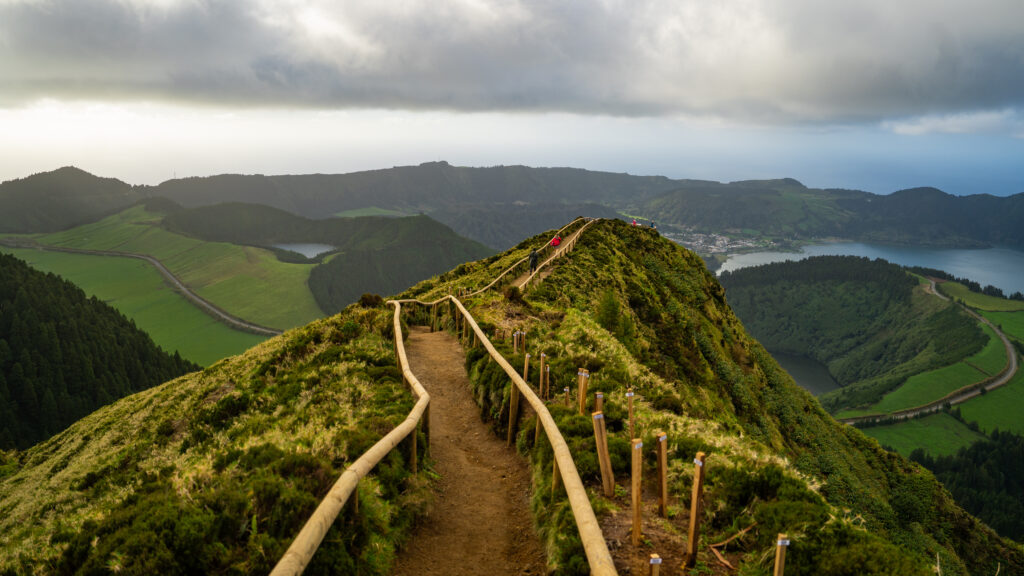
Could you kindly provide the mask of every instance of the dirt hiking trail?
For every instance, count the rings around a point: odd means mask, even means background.
[[[545,557],[534,530],[529,508],[530,477],[527,464],[481,421],[464,367],[464,353],[457,340],[445,331],[431,333],[424,327],[413,327],[406,343],[410,367],[430,395],[430,455],[440,479],[437,483],[436,500],[431,511],[418,524],[405,547],[398,553],[393,574],[397,576],[498,575],[541,575],[546,573]]]

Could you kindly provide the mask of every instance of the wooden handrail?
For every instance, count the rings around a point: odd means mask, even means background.
[[[543,402],[503,356],[498,352],[472,316],[459,300],[453,296],[449,296],[490,355],[502,368],[526,400],[530,403],[540,420],[552,449],[569,501],[592,574],[600,576],[611,576],[617,574],[612,557],[569,449],[553,418]]]
[[[418,399],[412,410],[405,420],[370,448],[344,471],[321,502],[272,571],[271,576],[300,575],[305,569],[334,521],[357,486],[359,480],[364,477],[405,438],[414,432],[429,407],[430,396],[409,368],[400,323],[401,304],[397,301],[388,301],[395,309],[393,321],[397,356],[404,378]]]
[[[518,288],[521,290],[525,289],[526,287],[542,269],[555,259],[572,250],[579,237],[587,227],[598,220],[600,218],[594,218],[587,221],[579,230],[574,233],[573,239],[564,246],[554,252],[550,257],[537,267],[538,268],[524,280]]]
[[[529,256],[526,256],[511,265],[487,285],[480,289],[466,295],[466,297],[474,296],[484,292],[494,286],[503,278],[514,270],[520,265],[524,263],[528,260]],[[556,232],[556,235],[561,233],[581,220],[587,221],[591,221],[593,220],[583,217],[578,217],[571,221]],[[550,245],[546,243],[542,250]]]

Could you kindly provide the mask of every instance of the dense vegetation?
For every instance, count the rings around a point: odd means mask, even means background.
[[[981,349],[988,339],[974,321],[954,306],[942,303],[935,297],[914,292],[918,282],[900,267],[883,261],[849,256],[822,256],[794,262],[780,262],[723,273],[720,280],[727,291],[729,302],[751,333],[769,349],[811,357],[824,364],[842,388],[819,399],[829,411],[873,403],[915,374],[955,363]]]
[[[59,435],[24,452],[0,457],[0,574],[60,573],[193,574],[268,574],[342,470],[405,417],[414,403],[397,370],[391,344],[391,309],[352,307],[342,314],[290,332],[207,369],[126,398],[88,416]],[[396,547],[427,500],[424,480],[409,475],[407,445],[395,450],[359,486],[359,515],[345,511],[329,532],[306,574],[386,574]]]
[[[725,292],[694,254],[658,237],[656,232],[606,220],[589,228],[570,258],[561,260],[544,282],[520,296],[515,290],[489,292],[468,300],[471,309],[485,331],[507,335],[514,329],[527,329],[531,350],[547,352],[555,389],[572,385],[579,366],[591,370],[591,389],[605,392],[613,468],[623,470],[629,449],[623,424],[625,388],[633,386],[640,396],[637,436],[649,444],[656,429],[670,430],[670,490],[682,509],[686,506],[692,466],[686,466],[698,449],[710,453],[705,518],[708,542],[724,539],[757,520],[759,526],[729,549],[742,552],[742,574],[770,574],[770,553],[776,532],[797,534],[787,559],[787,574],[925,574],[940,556],[944,574],[994,573],[998,562],[1009,572],[1024,570],[1024,553],[963,512],[932,475],[899,456],[886,452],[856,429],[836,423],[809,394],[799,389],[758,343],[750,338],[725,302]],[[535,462],[534,508],[558,574],[575,574],[584,570],[564,499],[550,500],[550,449],[541,441],[533,448],[533,421],[522,421],[517,444]],[[482,413],[500,429],[507,423],[508,378],[475,348],[466,358]],[[405,294],[431,300],[449,285],[476,286],[545,238],[538,235],[498,258],[465,265],[435,281],[424,282]],[[589,418],[557,406],[549,405],[586,481],[595,482],[598,473]],[[622,508],[623,500],[594,497],[602,519]],[[506,340],[498,345],[515,366],[524,358],[511,354]],[[536,367],[531,367],[530,380],[537,381]]]
[[[125,208],[143,197],[140,190],[116,179],[96,177],[76,168],[66,167],[54,171],[0,183],[0,232],[22,233],[55,231],[92,221]]]
[[[89,298],[76,286],[51,274],[38,272],[12,256],[0,253],[0,449],[25,448],[56,433],[94,410],[129,394],[146,389],[197,368],[177,354],[170,356],[155,345],[151,339],[117,311],[94,298]]]
[[[961,449],[955,455],[933,457],[921,450],[911,453],[910,458],[932,471],[965,509],[983,520],[1002,535],[1024,542],[1024,436],[996,430],[988,438]]]
[[[959,283],[963,285],[972,292],[998,298],[1006,298],[1019,301],[1024,301],[1024,293],[1019,291],[1014,293],[1007,297],[1001,289],[992,285],[987,285],[982,287],[980,283],[971,279],[958,277],[942,270],[917,266],[906,268],[916,274],[927,277]]]
[[[492,252],[483,245],[459,236],[447,227],[426,216],[398,218],[378,217],[343,218],[312,220],[269,207],[251,204],[224,204],[180,211],[165,216],[164,224],[171,230],[205,240],[271,247],[275,244],[318,243],[335,247],[336,253],[311,270],[308,285],[319,307],[327,314],[336,313],[365,293],[394,293],[418,281],[449,269],[463,262],[483,257]],[[292,259],[306,261],[300,255],[290,254]]]

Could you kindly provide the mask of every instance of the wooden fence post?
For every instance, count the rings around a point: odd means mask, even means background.
[[[698,452],[694,461],[695,466],[689,527],[687,554],[684,563],[684,568],[691,568],[695,565],[697,557],[697,549],[700,523],[699,519],[702,509],[702,492],[705,473],[704,466],[706,456],[704,452]]]
[[[659,515],[662,517],[667,517],[667,501],[668,497],[667,480],[667,435],[660,431],[656,432],[659,482]]]
[[[560,482],[560,475],[557,462],[557,459],[553,458],[552,482],[551,483],[551,498],[553,502]]]
[[[595,411],[603,411],[603,402],[604,398],[602,392],[595,392]]]
[[[417,454],[418,432],[419,426],[418,422],[410,434],[411,446],[411,470],[413,475],[418,475],[418,458]]]
[[[596,412],[592,414],[597,451],[602,478],[603,493],[607,497],[612,497],[614,494],[614,477],[610,462],[610,458],[608,450],[606,426],[603,413]]]
[[[650,576],[660,576],[660,567],[662,560],[658,554],[653,553],[650,555],[649,564],[650,568],[649,573]]]
[[[631,492],[633,512],[632,537],[633,546],[639,546],[641,542],[642,528],[642,448],[643,444],[641,440],[634,438],[632,441],[632,457]]]
[[[515,432],[518,414],[519,396],[519,392],[517,387],[514,382],[511,382],[510,398],[509,417],[507,440],[507,445],[511,446],[515,436]]]
[[[626,394],[628,406],[628,431],[631,438],[635,435],[634,406],[634,393],[632,388],[629,388]]]
[[[786,549],[790,542],[786,534],[782,533],[779,533],[776,543],[776,552],[773,576],[783,576],[785,561]]]
[[[551,399],[551,392],[550,369],[550,365],[546,365],[544,373],[545,393],[544,399]]]
[[[579,413],[584,414],[586,409],[587,399],[587,394],[589,383],[589,370],[581,368],[579,374],[579,394],[578,398],[579,408]]]
[[[546,354],[541,351],[540,358],[539,370],[538,393],[542,400],[546,399],[544,389],[545,368],[546,364]]]
[[[569,396],[570,388],[568,387],[564,387],[565,403],[566,407],[568,407],[571,405],[570,400],[570,394]]]

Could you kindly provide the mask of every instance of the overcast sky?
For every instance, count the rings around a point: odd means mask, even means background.
[[[1024,192],[1024,3],[1020,0],[648,0],[427,0],[0,0],[0,181],[69,165],[136,183],[155,183],[174,177],[232,172],[261,173],[344,172],[445,159],[456,165],[527,164],[723,180],[793,176],[811,186],[859,188],[881,193],[928,184],[957,194]]]

